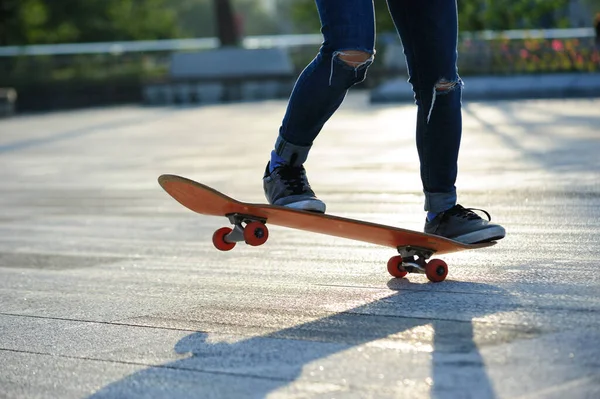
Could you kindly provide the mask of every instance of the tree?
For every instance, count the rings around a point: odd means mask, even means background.
[[[0,2],[0,46],[4,46],[10,44],[10,38],[12,30],[11,22],[15,19],[17,12],[17,5],[19,0],[4,0]]]
[[[230,2],[229,0],[213,0],[217,23],[217,36],[220,42],[221,46],[237,46],[240,44],[241,36],[241,27],[240,25],[241,21],[237,20]]]
[[[179,35],[176,23],[176,12],[171,8],[166,7],[168,0],[54,0],[50,1],[36,0],[2,0],[3,5],[0,14],[0,39],[4,45],[17,45],[74,42],[92,42],[171,38]]]

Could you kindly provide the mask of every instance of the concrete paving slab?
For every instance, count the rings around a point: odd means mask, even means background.
[[[464,104],[464,135],[460,161],[459,198],[464,205],[485,208],[509,233],[496,247],[445,256],[451,268],[447,282],[432,285],[421,275],[398,281],[388,276],[384,266],[392,253],[384,248],[272,226],[270,241],[258,249],[241,245],[228,253],[217,252],[210,241],[213,231],[228,224],[224,219],[197,216],[178,205],[157,186],[156,176],[173,172],[206,183],[234,197],[253,202],[264,202],[260,179],[286,104],[281,101],[192,108],[159,108],[122,107],[22,116],[0,121],[0,362],[0,397],[155,398],[427,397],[440,398],[595,398],[600,390],[599,338],[600,280],[595,264],[600,255],[598,224],[600,220],[599,100],[535,100]],[[409,105],[370,105],[365,93],[353,93],[316,142],[307,166],[313,188],[327,202],[330,213],[421,230],[424,218],[414,137],[415,109]]]
[[[119,364],[112,362],[100,362],[77,358],[69,358],[43,354],[0,350],[0,378],[2,382],[1,396],[8,399],[35,398],[77,398],[88,397],[112,382],[126,377],[144,367],[126,364]]]

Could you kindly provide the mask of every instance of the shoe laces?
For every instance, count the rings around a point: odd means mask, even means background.
[[[476,208],[465,208],[457,204],[452,208],[445,213],[449,216],[453,216],[461,218],[468,220],[473,220],[482,219],[478,214],[473,211],[479,211],[484,213],[487,217],[489,222],[491,219],[491,215],[486,211],[482,209]]]
[[[287,166],[279,168],[279,175],[281,179],[285,184],[287,188],[291,191],[291,194],[301,194],[305,192],[308,185],[306,174],[304,167],[295,167]]]

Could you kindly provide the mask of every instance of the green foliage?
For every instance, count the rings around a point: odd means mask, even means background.
[[[203,37],[214,36],[216,32],[216,21],[213,0],[170,0],[171,7],[175,10],[177,17],[177,24],[183,36],[190,37]],[[256,0],[231,0],[232,5],[236,14],[242,18],[242,33],[246,35],[269,34],[274,34],[278,33],[277,24],[260,6]]]
[[[0,45],[15,45],[140,40],[167,39],[181,37],[198,37],[215,36],[217,30],[215,18],[214,0],[23,0],[0,0]],[[244,34],[277,34],[279,28],[277,20],[265,12],[256,0],[230,0],[237,15],[241,17]]]
[[[600,13],[600,0],[582,0],[583,4],[589,9],[592,14],[593,15],[597,13]]]
[[[214,36],[216,32],[214,5],[214,0],[1,0],[0,5],[0,45],[42,44],[49,43],[145,40],[181,37],[199,37]],[[458,0],[460,31],[496,30],[565,27],[567,23],[566,12],[570,0]],[[320,25],[317,11],[313,0],[296,0],[280,1],[277,6],[281,13],[276,17],[267,14],[261,7],[261,3],[255,0],[230,0],[236,12],[243,19],[243,33],[247,35],[266,34],[275,34],[281,31],[290,32],[318,32]],[[374,0],[378,32],[393,32],[394,28],[385,0]],[[600,0],[580,0],[592,13],[600,12]],[[288,14],[292,21],[287,21]]]
[[[294,0],[291,6],[291,16],[298,30],[302,32],[309,32],[311,33],[318,32],[320,28],[320,22],[316,6],[314,0]],[[377,22],[377,32],[389,32],[395,29],[387,8],[387,2],[383,0],[375,0],[374,5]]]
[[[522,29],[552,28],[565,27],[566,23],[565,12],[570,0],[458,0],[459,16],[459,23],[462,31]],[[295,0],[292,10],[292,16],[297,24],[304,30],[319,31],[319,21],[314,0]],[[377,22],[377,32],[389,32],[395,30],[387,9],[386,0],[374,0]],[[600,0],[587,0],[592,3],[600,3]]]
[[[524,29],[558,28],[566,27],[567,21],[564,16],[570,0],[458,0],[459,18],[459,24],[462,31]]]
[[[275,34],[279,33],[279,28],[276,20],[269,15],[261,8],[256,0],[232,0],[233,7],[238,15],[242,17],[243,23],[243,33],[246,35],[256,35]]]
[[[165,7],[168,0],[57,0],[48,1],[38,0],[4,0],[6,3],[0,15],[0,25],[7,27],[0,31],[0,43],[9,45],[57,43],[66,42],[89,42],[123,40],[153,39],[170,38],[178,35],[175,20],[176,14],[173,10]]]

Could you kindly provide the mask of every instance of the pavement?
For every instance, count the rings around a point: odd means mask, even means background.
[[[213,231],[228,224],[224,218],[198,216],[178,204],[159,188],[155,178],[164,173],[179,174],[204,183],[240,200],[263,202],[261,177],[286,104],[280,101],[183,108],[149,108],[130,106],[19,116],[0,121],[0,398],[600,398],[600,233],[600,135],[600,99],[464,102],[464,133],[460,159],[459,198],[462,205],[487,209],[507,230],[507,237],[494,247],[444,256],[450,267],[447,281],[435,284],[418,274],[402,280],[389,277],[385,264],[394,251],[368,244],[271,226],[269,241],[262,247],[237,246],[232,252],[218,252],[211,244]],[[421,230],[424,217],[414,137],[416,108],[409,104],[371,105],[367,93],[354,92],[319,136],[306,166],[313,186],[333,214]]]
[[[600,73],[558,73],[556,74],[540,74],[497,76],[469,76],[464,78],[463,99],[469,101],[477,100],[481,101],[513,99],[588,98],[600,98]],[[407,76],[388,80],[370,92],[371,102],[376,103],[399,102],[414,102],[414,97],[411,86],[407,82]]]

